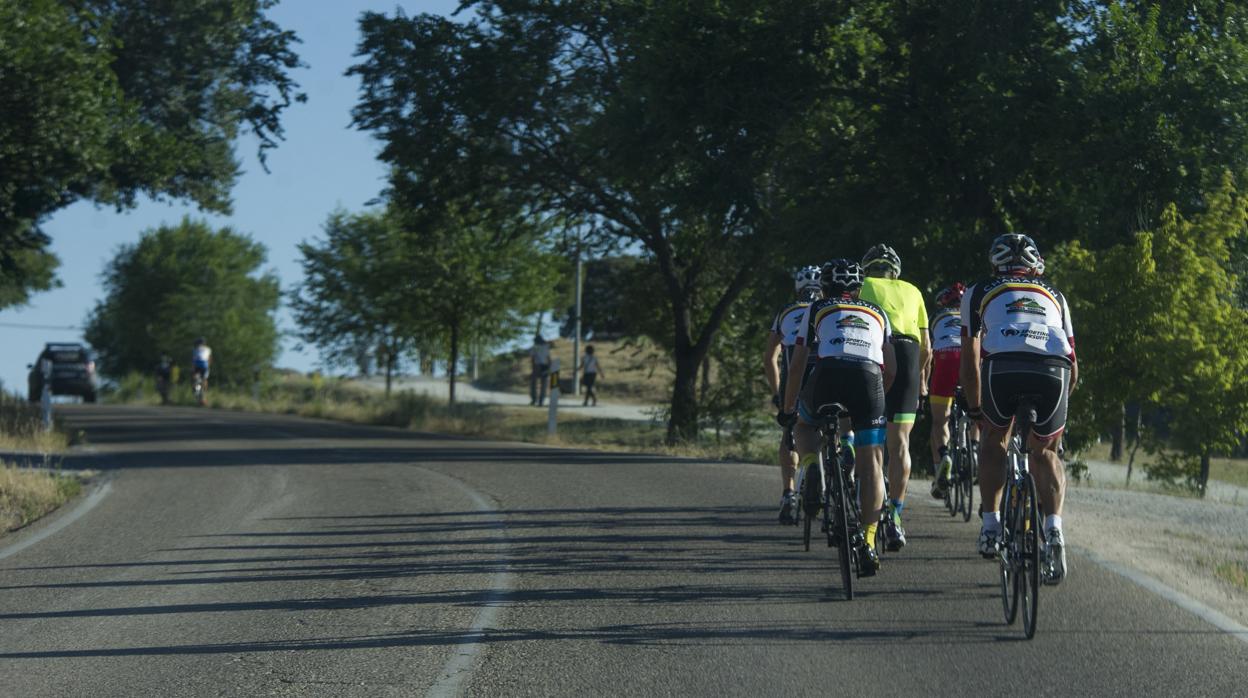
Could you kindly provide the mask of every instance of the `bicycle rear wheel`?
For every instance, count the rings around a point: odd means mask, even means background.
[[[1019,498],[1021,505],[1018,517],[1023,526],[1018,546],[1020,553],[1020,565],[1018,573],[1018,584],[1020,588],[1024,630],[1027,639],[1033,638],[1036,630],[1039,586],[1039,571],[1040,521],[1034,481],[1029,472],[1024,479]]]
[[[812,526],[818,514],[821,496],[818,485],[820,475],[817,461],[804,469],[801,485],[801,500],[803,531],[803,543],[805,551],[809,551],[812,534]]]
[[[849,532],[850,508],[849,510],[848,488],[842,468],[836,467],[832,469],[835,473],[830,479],[830,508],[833,512],[829,537],[836,536],[843,589],[847,600],[854,600],[853,579],[856,572],[852,567],[851,555],[853,555]]]
[[[1017,617],[1017,577],[1014,565],[1013,542],[1015,534],[1013,518],[1015,507],[1012,501],[1015,497],[1015,482],[1010,478],[1006,483],[1000,510],[1001,532],[999,542],[1000,547],[999,558],[999,577],[1004,616],[1007,625],[1013,624]]]
[[[978,453],[968,446],[964,463],[964,467],[962,487],[964,488],[965,502],[964,521],[970,521],[974,504],[974,496],[978,478]]]
[[[962,469],[963,457],[962,449],[954,445],[951,449],[953,464],[950,475],[950,481],[947,488],[947,497],[952,498],[952,505],[949,507],[950,515],[956,517],[962,510],[964,504],[963,492],[960,486],[960,474]]]

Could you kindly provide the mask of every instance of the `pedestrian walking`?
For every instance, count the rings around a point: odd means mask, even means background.
[[[595,390],[596,381],[602,372],[592,345],[587,345],[582,360],[582,369],[583,373],[581,383],[585,391],[583,406],[589,406],[591,399],[593,406],[597,406],[597,394]]]
[[[545,401],[547,390],[547,382],[550,366],[550,346],[540,334],[536,334],[533,345],[529,352],[531,368],[530,377],[530,405],[541,406]]]

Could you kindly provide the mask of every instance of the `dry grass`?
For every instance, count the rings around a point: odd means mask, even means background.
[[[63,429],[56,424],[51,432],[43,429],[41,407],[9,393],[0,392],[0,451],[16,452],[58,453],[65,450],[69,444],[69,438]]]
[[[1213,457],[1210,464],[1210,478],[1216,480],[1240,486],[1248,487],[1248,459]],[[1078,455],[1084,458],[1109,462],[1110,445],[1107,441],[1093,445]],[[1136,456],[1135,464],[1136,472],[1142,480],[1144,476],[1143,465],[1154,463],[1155,457],[1140,449]],[[1121,463],[1125,467],[1129,454],[1129,450]]]
[[[0,464],[0,534],[20,528],[53,510],[81,491],[81,483],[77,478],[43,470],[32,470]]]
[[[633,344],[616,341],[591,341],[603,373],[597,385],[599,394],[610,401],[650,405],[667,403],[674,377],[670,355],[648,342]],[[479,386],[489,389],[527,394],[529,377],[528,347],[522,350],[490,359],[483,368]],[[570,381],[573,364],[573,344],[571,340],[557,339],[551,356],[560,360],[562,376]]]
[[[1248,591],[1248,566],[1241,562],[1237,561],[1228,561],[1215,565],[1214,572],[1216,576],[1242,591]]]

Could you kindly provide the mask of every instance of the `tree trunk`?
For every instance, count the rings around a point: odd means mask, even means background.
[[[1210,470],[1210,454],[1208,450],[1202,450],[1201,454],[1200,465],[1199,485],[1200,495],[1202,498],[1206,497]]]
[[[1118,417],[1113,428],[1111,436],[1112,439],[1109,459],[1114,462],[1121,462],[1123,455],[1125,436],[1126,414],[1126,408],[1125,403],[1119,403]]]
[[[1137,453],[1142,443],[1142,408],[1136,408],[1136,416],[1135,433],[1133,439],[1128,465],[1126,485],[1129,489],[1133,471],[1133,464]]]
[[[696,388],[701,359],[696,354],[696,346],[677,347],[675,359],[676,368],[667,437],[667,443],[672,444],[695,441],[698,435],[699,407]]]
[[[707,399],[710,388],[710,375],[711,361],[709,352],[702,358],[701,371],[701,381],[699,395],[700,402],[705,403]]]
[[[450,359],[447,368],[449,383],[449,404],[454,407],[456,399],[456,386],[458,369],[459,353],[459,319],[454,319],[450,324]]]
[[[385,355],[385,395],[388,399],[391,395],[392,382],[395,360],[395,356],[393,351],[388,348]]]

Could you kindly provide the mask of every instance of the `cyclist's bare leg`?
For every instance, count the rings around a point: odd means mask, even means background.
[[[795,486],[795,476],[798,463],[798,455],[796,451],[792,451],[789,447],[787,434],[782,434],[781,438],[781,442],[778,449],[778,461],[780,466],[782,478],[782,488],[786,490],[793,490]]]
[[[1029,468],[1035,480],[1038,500],[1044,514],[1061,516],[1064,499],[1065,481],[1064,465],[1057,451],[1059,440],[1054,438],[1042,443],[1035,434],[1031,434],[1028,439],[1029,457]]]
[[[863,522],[871,522],[878,521],[881,515],[885,493],[882,479],[883,449],[877,445],[856,447],[855,467],[856,477],[859,483],[859,502]]]
[[[950,438],[949,415],[951,408],[951,403],[945,402],[932,396],[929,400],[932,416],[932,426],[931,451],[933,463],[939,464],[941,459],[940,450],[941,446],[947,446]]]
[[[887,442],[889,458],[889,498],[904,502],[908,480],[911,470],[911,460],[909,452],[909,442],[914,422],[890,422],[887,426]]]
[[[984,512],[998,511],[1006,477],[1006,452],[1010,429],[997,427],[985,421],[980,447],[980,491]]]
[[[815,427],[799,420],[793,427],[794,437],[799,462],[815,454],[819,446],[819,433]]]

